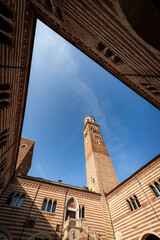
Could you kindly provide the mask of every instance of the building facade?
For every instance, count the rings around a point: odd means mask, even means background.
[[[84,120],[84,127],[83,131],[84,135],[85,154],[87,178],[87,183],[88,187],[81,188],[63,184],[62,181],[54,182],[38,178],[26,176],[31,165],[31,159],[33,151],[34,142],[29,140],[23,139],[21,141],[15,177],[9,183],[2,193],[0,199],[0,239],[7,240],[29,239],[32,240],[56,240],[60,239],[65,240],[72,239],[83,240],[87,239],[108,240],[158,240],[160,236],[160,211],[159,207],[160,201],[160,154],[119,185],[119,183],[106,147],[99,129],[99,125],[95,124],[95,119],[88,115]]]
[[[82,239],[86,237],[108,239],[136,239],[149,240],[158,237],[159,231],[157,223],[159,216],[158,208],[159,200],[159,180],[158,175],[150,176],[150,182],[146,177],[142,178],[141,173],[147,176],[150,167],[156,164],[155,169],[159,170],[159,156],[136,174],[122,184],[118,184],[117,178],[98,126],[92,121],[87,122],[84,130],[85,138],[85,149],[88,190],[28,177],[26,175],[30,167],[34,142],[21,139],[21,134],[26,101],[35,32],[36,20],[39,19],[71,43],[133,90],[160,110],[160,67],[159,30],[160,6],[157,0],[140,1],[108,0],[79,1],[75,0],[0,0],[0,195],[0,239],[40,239],[77,238]],[[76,225],[71,228],[70,223],[64,225],[67,208],[67,202],[73,211],[70,215],[82,220],[77,220]],[[130,193],[123,202],[123,188],[128,190],[131,182],[136,186],[138,193]],[[140,225],[132,227],[132,223],[128,221],[129,215],[134,222],[137,217]],[[43,202],[48,209],[55,208],[55,212],[41,210]],[[121,199],[115,208],[114,204],[120,192]],[[146,216],[144,220],[141,215],[145,208]],[[134,181],[136,175],[142,187]],[[46,190],[44,195],[40,193],[43,186]],[[107,171],[107,178],[103,172]],[[53,192],[46,189],[54,189]],[[123,229],[123,218],[125,227]],[[60,195],[55,195],[59,191]],[[124,211],[126,215],[120,213]],[[67,230],[63,230],[65,225]],[[75,236],[73,231],[77,231]],[[149,223],[145,224],[146,219]]]
[[[62,1],[56,0],[1,0],[0,5],[0,108],[0,170],[1,174],[0,179],[0,194],[10,179],[14,176],[15,172],[24,114],[29,80],[34,38],[35,34],[36,20],[39,19],[53,30],[63,37],[112,74],[118,79],[128,86],[160,110],[160,60],[159,37],[159,28],[160,8],[158,0],[140,0],[131,1],[117,0],[101,0],[87,1],[83,0],[79,1],[75,0]]]

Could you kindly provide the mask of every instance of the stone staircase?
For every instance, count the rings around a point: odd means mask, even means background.
[[[63,229],[63,235],[62,240],[68,240],[72,239],[79,240],[103,240],[101,236],[97,234],[97,233],[86,224],[84,223],[84,219],[73,219],[69,218],[65,221]]]

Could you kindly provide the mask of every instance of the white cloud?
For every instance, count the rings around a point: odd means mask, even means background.
[[[70,73],[74,71],[77,71],[77,66],[73,59],[72,54],[71,48],[67,42],[63,39],[56,33],[47,27],[39,21],[37,23],[36,33],[35,44],[35,53],[34,51],[35,57],[35,61],[36,67],[44,68],[48,70],[60,73],[63,73],[63,71]]]
[[[103,128],[103,132],[107,132],[104,137],[105,139],[110,138],[112,143],[116,147],[115,149],[111,148],[118,162],[117,166],[123,165],[123,167],[126,165],[125,171],[127,172],[128,168],[127,161],[128,163],[129,156],[126,152],[126,148],[129,146],[128,142],[122,142],[120,138],[114,133],[115,129],[122,129],[122,134],[127,134],[127,130],[121,121],[113,116],[110,107],[110,102],[106,103],[106,108],[108,112],[108,117],[109,121],[107,120],[105,115],[100,106],[99,101],[93,88],[89,87],[85,81],[81,78],[80,78],[78,73],[79,69],[79,65],[77,60],[73,54],[71,46],[54,32],[48,28],[39,21],[37,25],[36,43],[35,54],[35,63],[36,67],[43,68],[51,73],[66,74],[66,80],[65,84],[69,84],[73,91],[76,96],[81,99],[82,106],[80,110],[81,110],[82,115],[89,114],[93,114],[99,124],[100,123]],[[40,175],[45,178],[46,177],[43,168],[39,161],[36,164]],[[131,161],[135,159],[137,154],[134,151]],[[108,122],[112,122],[112,128]]]

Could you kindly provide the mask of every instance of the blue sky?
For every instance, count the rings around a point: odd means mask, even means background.
[[[94,116],[97,124],[101,125],[101,131],[120,183],[146,163],[159,154],[160,140],[160,111],[153,106],[126,86],[89,58],[57,34],[38,20],[37,25],[32,62],[28,95],[22,134],[22,137],[35,141],[34,153],[31,168],[29,175],[55,181],[62,179],[63,183],[83,187],[86,183],[84,147],[83,136],[82,132],[83,126],[83,118],[88,115]]]

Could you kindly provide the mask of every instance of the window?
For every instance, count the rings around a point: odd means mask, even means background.
[[[5,232],[0,231],[0,239],[5,240],[9,240],[8,236],[4,233]]]
[[[2,132],[0,132],[0,149],[4,146],[6,145],[8,138],[8,129],[6,129]]]
[[[44,211],[45,211],[47,203],[47,199],[44,199],[41,210]]]
[[[60,225],[58,223],[56,226],[56,232],[60,232]]]
[[[56,209],[57,202],[55,200],[52,207],[52,212],[54,213]]]
[[[9,93],[10,87],[9,89],[10,85],[6,84],[2,84],[1,86],[0,84],[0,108],[1,110],[9,106],[10,102],[10,91]],[[2,32],[0,35],[3,34]],[[4,37],[2,36],[0,36],[0,37]],[[5,90],[6,89],[8,90]]]
[[[99,136],[95,135],[93,136],[96,138],[101,139]]]
[[[85,207],[80,205],[79,208],[79,218],[85,218]]]
[[[101,42],[98,42],[97,47],[99,51],[101,51],[105,50],[106,46]]]
[[[137,209],[137,206],[134,199],[131,197],[130,200],[133,207],[133,209]]]
[[[48,212],[52,211],[51,210],[52,201],[50,200],[48,203],[46,212],[47,211]]]
[[[136,209],[141,207],[141,205],[136,195],[133,195],[133,196],[126,200],[129,205],[129,206],[131,210],[132,211],[136,210]]]
[[[139,208],[140,206],[141,208],[141,205],[136,195],[134,195],[134,198]]]
[[[26,144],[22,144],[21,147],[23,149],[24,149],[28,146]]]
[[[21,207],[22,204],[25,197],[25,195],[22,195],[19,200],[17,204],[17,207]]]
[[[46,236],[41,235],[39,237],[39,235],[31,239],[34,240],[48,240],[50,239]]]
[[[130,207],[131,211],[133,211],[133,208],[129,200],[127,200],[128,203]]]
[[[99,134],[98,129],[94,127],[91,127],[92,132],[97,133],[95,134]]]
[[[54,202],[51,200],[48,201],[47,199],[44,199],[41,209],[43,211],[55,213],[57,202],[58,201],[54,201]]]
[[[84,136],[85,138],[88,134],[88,130],[86,130],[84,134]]]
[[[26,224],[26,228],[32,229],[33,227],[34,229],[35,221],[31,219],[30,219],[28,220],[27,220]]]
[[[0,175],[2,173],[5,167],[6,163],[6,157],[5,160],[4,158],[0,164]]]
[[[15,206],[20,207],[22,206],[23,201],[25,197],[25,195],[20,195],[19,193],[15,195],[13,192],[9,195],[9,196],[6,202],[7,205]]]
[[[17,205],[20,198],[20,194],[17,194],[13,199],[12,203],[11,201],[11,206],[16,206]]]
[[[155,181],[154,183],[150,185],[150,187],[156,196],[157,197],[159,197],[160,195],[160,179],[159,181]]]
[[[0,33],[0,43],[10,46],[12,46],[12,41],[13,25],[13,20],[14,16],[13,9],[6,4],[2,3],[0,3],[0,15],[1,13],[0,20],[1,24],[0,26],[0,30],[4,31]]]

